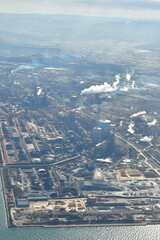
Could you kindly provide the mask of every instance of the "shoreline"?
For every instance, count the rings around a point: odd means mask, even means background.
[[[8,228],[12,228],[10,220],[9,211],[7,204],[5,190],[4,182],[2,169],[1,167],[0,172],[1,177],[0,177],[2,189],[3,197],[4,209],[5,207],[4,211],[6,219],[6,224]]]
[[[80,227],[110,227],[115,226],[113,227],[118,226],[143,226],[152,225],[156,225],[160,224],[160,223],[156,222],[158,223],[146,222],[143,222],[139,223],[108,223],[100,224],[96,223],[90,224],[75,224],[65,225],[67,224],[61,225],[63,224],[57,225],[59,224],[55,225],[49,225],[45,224],[47,225],[41,224],[43,225],[36,225],[38,224],[34,225],[35,224],[31,225],[26,225],[12,226],[8,227],[11,228],[16,228],[14,229],[23,228],[62,228],[66,227],[64,228]]]

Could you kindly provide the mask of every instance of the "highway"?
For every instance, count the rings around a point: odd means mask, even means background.
[[[0,168],[5,168],[7,167],[12,168],[19,167],[17,168],[30,167],[42,167],[49,166],[53,166],[61,164],[68,162],[73,161],[78,158],[80,157],[80,155],[76,155],[76,156],[66,159],[56,162],[52,163],[54,162],[48,163],[50,162],[38,163],[23,163],[19,164],[21,163],[13,164],[7,164],[6,166],[0,165]]]

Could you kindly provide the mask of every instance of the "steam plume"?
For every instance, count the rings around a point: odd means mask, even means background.
[[[125,78],[128,82],[129,81],[131,80],[131,74],[127,73],[125,76]]]
[[[42,93],[42,88],[38,87],[37,88],[37,96],[40,96]]]
[[[115,80],[113,84],[113,87],[116,88],[117,88],[118,83],[119,85],[120,79],[121,79],[119,74],[115,75]]]
[[[106,82],[104,84],[100,85],[98,85],[92,86],[88,88],[81,91],[81,95],[96,94],[110,92],[112,92],[116,89],[114,88]]]

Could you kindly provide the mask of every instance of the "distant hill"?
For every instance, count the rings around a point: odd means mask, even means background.
[[[80,40],[93,41],[105,39],[109,40],[113,40],[121,42],[145,42],[154,44],[158,45],[160,40],[160,22],[156,21],[135,20],[121,19],[112,19],[96,17],[87,17],[64,15],[49,15],[27,14],[19,15],[21,14],[0,14],[0,31],[2,40],[8,42],[16,43],[16,41],[24,43],[33,43],[37,41],[42,43],[46,42],[50,42],[55,39],[66,40]]]

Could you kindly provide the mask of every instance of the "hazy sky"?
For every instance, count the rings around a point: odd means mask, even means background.
[[[130,18],[128,17],[145,18],[160,18],[160,0],[0,0],[0,12],[5,13],[3,12],[16,13],[43,13],[48,14],[46,13],[53,14],[51,13],[58,14],[71,14],[78,15],[93,16],[116,17],[125,17]]]

